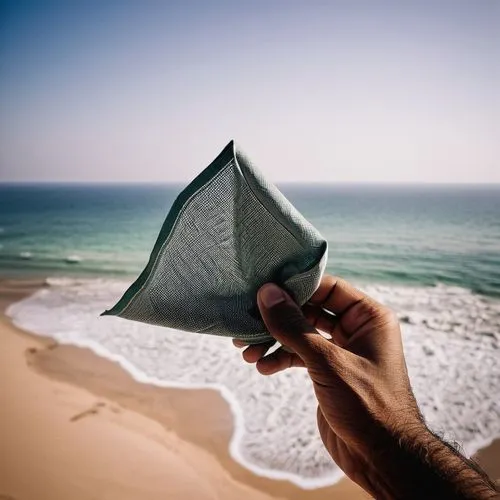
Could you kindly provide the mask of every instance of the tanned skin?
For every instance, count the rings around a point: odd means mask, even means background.
[[[242,354],[246,362],[254,363],[261,374],[270,375],[292,367],[305,367],[312,381],[318,403],[317,416],[318,428],[326,449],[345,474],[377,499],[485,499],[500,498],[499,491],[495,485],[475,463],[467,459],[428,429],[419,410],[410,385],[403,350],[399,323],[394,313],[340,278],[326,275],[307,305],[301,309],[284,290],[269,282],[258,291],[258,305],[263,319],[270,333],[283,347],[266,355],[273,342],[248,346],[234,339],[236,347],[246,347]],[[327,339],[320,331],[332,337]]]

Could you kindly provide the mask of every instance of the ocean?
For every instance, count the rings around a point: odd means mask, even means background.
[[[258,474],[278,478],[287,478],[307,489],[333,483],[342,476],[324,450],[315,426],[315,403],[306,374],[298,368],[272,377],[263,377],[243,361],[227,339],[187,333],[140,324],[113,317],[99,317],[99,313],[113,305],[144,266],[169,207],[183,186],[177,185],[60,185],[0,185],[0,276],[21,277],[46,276],[48,286],[8,310],[16,324],[35,333],[51,336],[60,342],[90,347],[98,354],[115,360],[140,381],[175,387],[214,387],[229,401],[236,423],[230,450],[234,458]],[[500,186],[289,185],[278,187],[329,242],[327,272],[343,276],[395,310],[400,317],[410,377],[418,402],[431,428],[462,444],[468,455],[500,435]]]

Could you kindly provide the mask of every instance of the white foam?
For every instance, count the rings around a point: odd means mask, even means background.
[[[71,255],[69,255],[64,259],[66,263],[71,264],[76,264],[81,262],[83,258],[78,255],[74,254]]]
[[[118,363],[141,382],[170,387],[194,388],[209,387],[219,390],[229,403],[235,419],[235,430],[229,450],[236,460],[259,475],[279,479],[287,479],[304,488],[315,488],[336,482],[343,476],[325,451],[316,428],[316,406],[310,382],[303,370],[295,369],[270,377],[262,377],[253,367],[242,362],[239,354],[228,339],[186,333],[98,315],[121,296],[128,283],[112,280],[89,280],[49,278],[49,287],[10,307],[8,313],[18,326],[54,338],[60,342],[84,346]],[[447,437],[463,443],[466,452],[470,454],[500,434],[500,334],[500,302],[475,295],[464,289],[443,286],[422,288],[386,286],[367,286],[366,291],[395,309],[401,317],[405,349],[411,380],[423,413],[434,429],[447,431]]]

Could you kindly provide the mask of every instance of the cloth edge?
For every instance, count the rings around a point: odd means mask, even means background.
[[[179,214],[185,203],[192,195],[226,166],[231,161],[235,159],[234,144],[234,140],[231,140],[214,160],[192,181],[187,186],[177,197],[173,203],[162,226],[154,246],[147,264],[137,279],[133,282],[114,306],[110,309],[104,311],[100,316],[119,316],[145,284],[151,272],[155,262],[164,242],[172,230]]]

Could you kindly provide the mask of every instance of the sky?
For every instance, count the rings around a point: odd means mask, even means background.
[[[233,138],[271,180],[278,182],[431,182],[500,183],[500,0],[433,0],[405,1],[357,0],[179,1],[60,1],[0,0],[0,181],[123,182],[186,182],[204,168]]]

